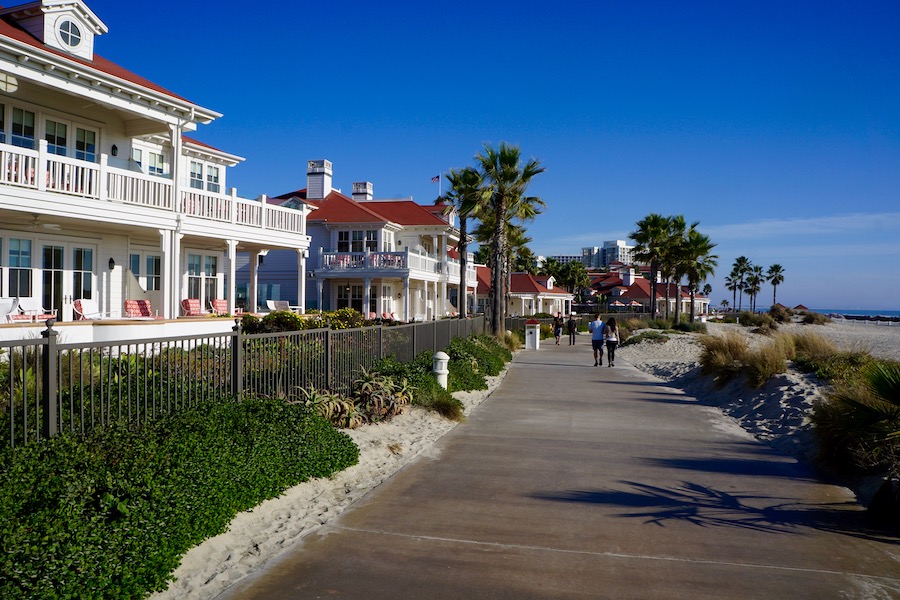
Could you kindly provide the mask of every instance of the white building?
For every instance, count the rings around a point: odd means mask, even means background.
[[[185,136],[221,116],[95,54],[98,37],[107,33],[107,27],[82,0],[43,0],[0,10],[0,287],[0,296],[37,299],[46,309],[56,309],[60,321],[74,320],[73,303],[78,298],[97,300],[103,310],[122,313],[124,299],[147,299],[162,317],[177,318],[183,298],[198,298],[205,308],[213,298],[227,298],[233,313],[236,254],[241,251],[257,255],[270,249],[288,249],[300,255],[310,247],[305,230],[306,206],[278,207],[256,199],[243,199],[228,187],[228,170],[244,159]]]
[[[611,263],[618,262],[625,264],[634,264],[634,256],[635,246],[629,245],[623,240],[613,240],[609,241],[604,241],[602,247],[583,247],[581,259],[585,266],[591,268],[609,268]]]
[[[285,206],[312,210],[307,219],[308,233],[311,239],[306,279],[309,283],[305,294],[290,282],[288,277],[297,261],[296,255],[277,251],[267,253],[259,270],[259,284],[270,290],[277,289],[281,299],[296,300],[303,308],[329,310],[351,307],[370,317],[390,315],[397,320],[430,320],[458,312],[460,292],[460,260],[455,250],[459,237],[454,214],[444,214],[444,204],[420,205],[409,199],[375,199],[373,183],[367,181],[354,183],[351,198],[333,188],[333,167],[331,161],[320,159],[307,162],[307,187],[271,199]],[[472,306],[477,280],[473,258],[469,253],[466,280],[468,306]],[[238,278],[243,282],[243,268]]]

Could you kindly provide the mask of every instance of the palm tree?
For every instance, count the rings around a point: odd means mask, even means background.
[[[745,291],[749,297],[750,301],[750,310],[755,313],[756,309],[756,298],[761,289],[764,278],[761,266],[752,265],[745,282]]]
[[[480,173],[472,167],[467,167],[459,170],[453,169],[446,176],[448,183],[448,192],[442,199],[447,203],[446,214],[454,210],[458,212],[460,223],[459,228],[460,236],[457,248],[460,255],[460,274],[458,312],[460,319],[465,319],[467,315],[467,291],[466,276],[468,265],[468,218],[477,218],[486,203],[487,198]]]
[[[725,286],[726,290],[733,292],[733,297],[732,301],[731,306],[735,306],[737,303],[736,295],[738,287],[738,276],[736,272],[737,271],[733,271],[729,276],[725,277]]]
[[[709,297],[711,293],[713,288],[712,288],[711,284],[707,283],[702,287],[702,292],[704,296]]]
[[[503,270],[503,258],[507,256],[507,224],[511,215],[517,216],[534,212],[534,207],[542,203],[539,198],[526,198],[525,193],[532,179],[544,171],[537,160],[531,159],[522,165],[521,153],[518,147],[501,142],[498,148],[485,144],[483,153],[476,156],[476,161],[480,168],[486,190],[490,193],[490,200],[485,209],[486,215],[494,219],[494,230],[492,238],[492,256],[495,267],[492,272],[492,286],[494,294],[492,300],[491,331],[496,337],[502,333],[505,321],[506,299],[506,279]]]
[[[580,298],[580,290],[590,285],[590,278],[584,265],[581,261],[572,261],[563,265],[561,284],[568,290]]]
[[[738,297],[738,312],[740,312],[742,307],[742,296],[744,289],[745,278],[750,271],[751,263],[747,257],[743,256],[739,256],[735,261],[733,265],[732,276],[738,278],[737,290],[740,295]]]
[[[717,262],[718,256],[711,253],[715,245],[708,236],[702,234],[692,225],[687,234],[684,245],[684,250],[686,262],[686,275],[688,279],[690,291],[690,322],[694,323],[695,309],[695,291],[698,287],[700,282],[713,275]]]
[[[634,257],[638,260],[650,265],[651,290],[650,311],[653,319],[657,316],[656,283],[658,278],[659,262],[663,255],[663,248],[668,237],[668,218],[656,213],[651,213],[636,223],[637,229],[629,234],[629,238],[635,241],[636,245]]]
[[[543,274],[552,277],[556,280],[560,280],[560,275],[562,271],[562,265],[556,258],[550,257],[544,260],[539,271]]]
[[[772,284],[773,290],[773,306],[777,303],[776,296],[777,286],[783,283],[784,279],[784,268],[779,264],[772,264],[769,268],[766,274],[766,279]]]

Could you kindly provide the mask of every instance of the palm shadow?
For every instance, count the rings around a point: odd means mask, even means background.
[[[701,527],[735,528],[770,533],[801,535],[810,529],[846,535],[895,545],[900,543],[899,537],[869,526],[864,513],[855,502],[815,503],[799,502],[793,499],[750,494],[734,494],[691,482],[682,482],[676,487],[669,488],[628,481],[619,481],[630,489],[614,490],[573,490],[557,493],[548,492],[532,494],[533,498],[549,501],[618,506],[628,510],[610,516],[619,518],[640,519],[646,524],[662,527],[671,522],[685,522]]]

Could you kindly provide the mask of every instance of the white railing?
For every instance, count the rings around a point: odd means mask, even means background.
[[[107,167],[107,195],[106,199],[125,203],[134,204],[168,210],[172,210],[172,181],[156,176],[147,175],[126,170]]]
[[[403,252],[321,252],[318,269],[329,270],[352,269],[403,270],[419,271],[429,273],[441,273],[441,263],[436,258],[405,251]]]
[[[177,209],[191,217],[283,232],[305,234],[305,222],[302,211],[265,204],[261,201],[238,198],[234,192],[230,195],[194,190],[185,190],[177,207],[173,206],[173,183],[170,179],[108,166],[106,155],[101,155],[99,164],[48,153],[47,141],[39,140],[37,150],[0,143],[0,185],[8,185],[100,200],[133,204],[166,210]]]

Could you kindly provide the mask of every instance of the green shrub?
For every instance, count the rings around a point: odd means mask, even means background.
[[[802,321],[805,324],[823,325],[832,322],[831,318],[825,315],[818,313],[812,312],[808,312],[804,314]]]
[[[794,312],[792,310],[781,305],[776,304],[770,308],[769,315],[778,323],[788,323],[792,322]]]
[[[67,434],[13,449],[0,449],[0,536],[5,551],[0,556],[0,594],[4,598],[138,598],[164,588],[184,553],[202,540],[225,531],[233,516],[310,478],[328,476],[358,462],[358,450],[351,440],[303,407],[274,400],[249,399],[242,402],[208,402],[195,409],[187,409],[142,426],[115,425],[101,428],[83,437]]]
[[[620,341],[620,346],[625,346],[644,342],[655,343],[664,343],[669,339],[666,335],[657,331],[645,331],[633,336],[626,336],[624,341]]]
[[[766,313],[756,313],[744,311],[738,315],[738,322],[745,327],[753,327],[771,330],[777,329],[777,325],[773,317]]]
[[[892,361],[873,361],[860,371],[857,379],[840,383],[824,400],[815,405],[811,418],[823,456],[839,466],[849,469],[888,471],[895,478],[900,476],[900,363]]]
[[[683,321],[674,325],[673,328],[677,331],[707,334],[707,325],[698,320],[692,323],[688,321]]]

